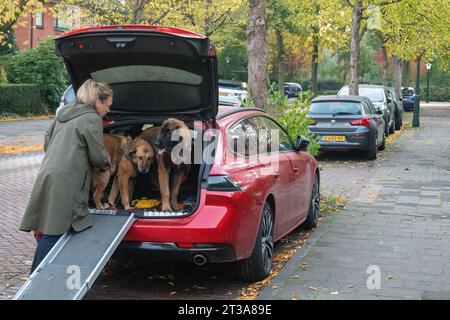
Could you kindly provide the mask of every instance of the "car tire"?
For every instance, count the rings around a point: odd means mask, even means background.
[[[378,148],[378,150],[384,150],[386,145],[386,138],[384,133],[383,135],[383,139],[381,144]]]
[[[240,261],[236,263],[238,277],[247,282],[253,282],[260,281],[268,277],[272,269],[273,252],[274,244],[274,216],[271,208],[269,204],[265,203],[254,246],[250,258]]]
[[[395,130],[400,130],[401,128],[401,121],[400,116],[401,118],[400,114],[398,114],[395,119]]]
[[[393,121],[391,128],[390,126],[389,131],[389,133],[393,134],[395,131],[396,126],[396,122],[395,115]]]
[[[317,225],[318,220],[320,213],[320,183],[319,178],[317,174],[316,173],[313,182],[311,198],[310,204],[307,217],[305,221],[301,224],[302,228],[307,229],[315,228]]]
[[[387,121],[385,121],[385,136],[388,137],[390,133],[389,124],[389,122]]]
[[[367,159],[372,160],[376,159],[377,157],[377,139],[376,137],[370,141],[370,145],[368,150],[366,151],[366,155]]]

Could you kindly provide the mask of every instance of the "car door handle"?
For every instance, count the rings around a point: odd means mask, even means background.
[[[300,171],[300,168],[296,167],[294,167],[293,170],[297,175]]]

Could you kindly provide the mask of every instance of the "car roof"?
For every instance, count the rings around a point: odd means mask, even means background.
[[[344,95],[327,95],[323,96],[319,96],[311,100],[313,101],[310,102],[329,101],[344,101],[361,102],[365,102],[369,99],[368,98],[364,96]]]
[[[238,107],[226,106],[220,105],[218,111],[217,117],[215,117],[219,120],[227,117],[230,115],[243,112],[248,112],[252,111],[265,112],[264,110],[257,108],[242,107]]]

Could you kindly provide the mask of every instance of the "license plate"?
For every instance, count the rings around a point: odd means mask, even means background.
[[[407,99],[405,98],[403,98],[402,101],[407,101]]]
[[[346,136],[323,136],[323,140],[325,141],[334,142],[344,142],[346,140],[345,137]]]

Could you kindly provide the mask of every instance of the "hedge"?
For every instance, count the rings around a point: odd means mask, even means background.
[[[444,87],[430,86],[429,89],[429,101],[438,102],[446,102],[450,101],[450,88],[448,87]],[[421,101],[425,101],[427,92],[426,87],[421,87],[420,90],[420,99]]]
[[[45,114],[48,111],[42,102],[40,89],[38,85],[30,84],[0,84],[0,116],[6,116],[17,115],[21,116]]]

